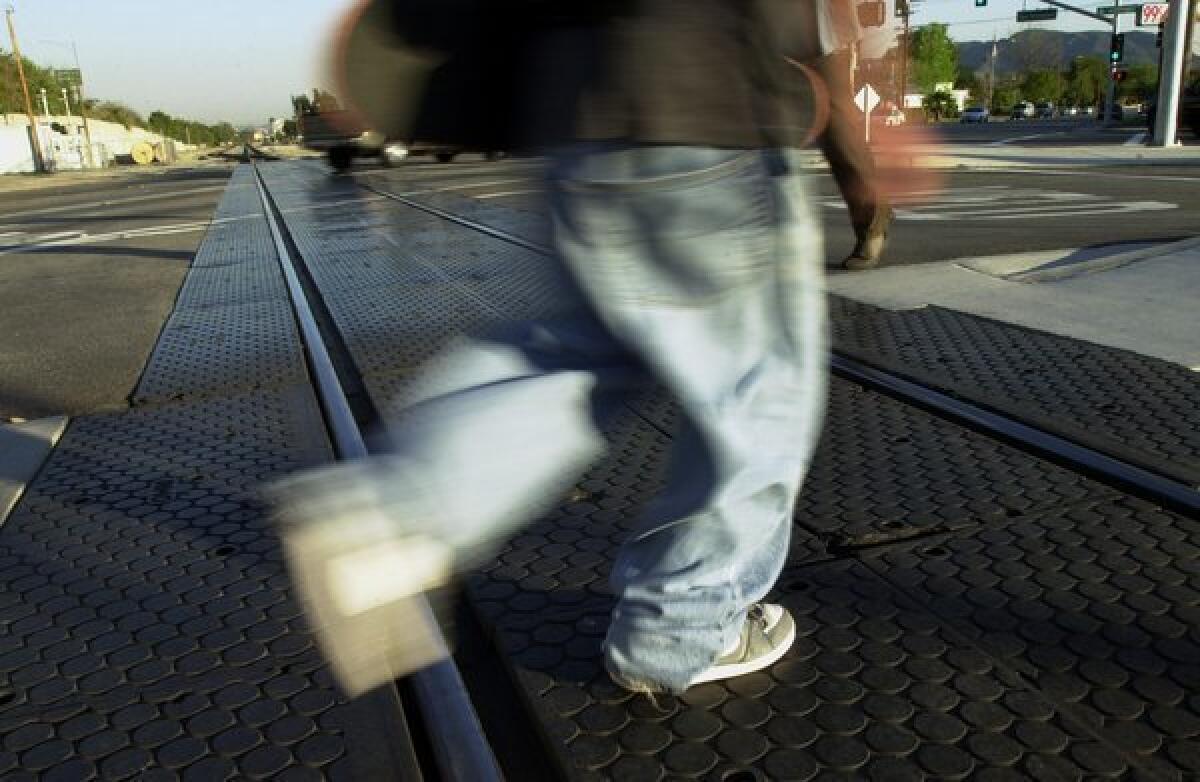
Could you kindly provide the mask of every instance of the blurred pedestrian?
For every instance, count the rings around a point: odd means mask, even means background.
[[[366,460],[299,474],[272,488],[289,562],[335,672],[352,693],[382,683],[423,659],[395,649],[409,641],[394,609],[486,558],[503,538],[557,503],[582,472],[605,454],[604,422],[633,390],[661,384],[678,400],[681,416],[664,488],[641,512],[610,573],[616,601],[604,646],[604,663],[615,682],[634,691],[680,693],[692,685],[760,670],[780,659],[795,639],[795,624],[783,605],[763,602],[781,571],[789,546],[793,505],[820,429],[828,365],[820,237],[807,182],[790,167],[788,150],[812,137],[810,85],[786,62],[795,6],[764,0],[641,0],[637,2],[503,3],[508,18],[472,16],[474,2],[429,0],[430,14],[461,13],[460,25],[443,24],[439,38],[420,35],[422,2],[401,4],[413,14],[392,20],[400,38],[450,67],[460,51],[475,64],[457,71],[466,80],[493,75],[479,68],[482,42],[512,33],[525,36],[504,62],[523,62],[520,90],[487,92],[519,96],[526,111],[518,132],[551,154],[548,184],[556,267],[570,279],[575,300],[563,317],[516,323],[487,335],[465,337],[427,366],[391,436],[390,452]],[[441,116],[420,120],[426,127],[459,128],[454,99],[438,98]],[[536,10],[536,15],[512,18],[514,7]]]
[[[872,269],[881,263],[893,214],[887,198],[878,185],[875,162],[865,139],[864,114],[854,101],[853,77],[856,45],[864,37],[855,0],[817,0],[813,4],[801,3],[815,10],[812,29],[815,35],[809,45],[816,56],[807,61],[825,82],[829,98],[829,120],[818,141],[847,207],[856,238],[855,247],[842,264],[846,270]]]

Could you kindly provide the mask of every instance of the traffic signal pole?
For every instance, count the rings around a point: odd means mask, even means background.
[[[1114,71],[1120,60],[1114,60],[1110,52],[1108,88],[1105,104],[1105,114],[1102,124],[1106,127],[1114,125],[1113,116],[1115,109],[1116,92],[1117,84]],[[1112,41],[1119,34],[1120,6],[1120,0],[1114,0],[1113,5],[1114,12],[1112,18]]]
[[[1191,8],[1188,0],[1171,0],[1163,38],[1163,68],[1159,86],[1154,133],[1151,142],[1151,146],[1166,147],[1178,145],[1176,138],[1180,103],[1180,97],[1186,62],[1185,46],[1187,38],[1187,29],[1191,22]]]
[[[1089,17],[1096,20],[1107,23],[1111,22],[1113,37],[1119,33],[1120,5],[1120,0],[1114,0],[1112,18],[1067,4],[1056,0],[1039,0],[1039,2]],[[1112,73],[1118,61],[1113,61],[1110,54],[1108,87],[1103,120],[1103,125],[1108,126],[1112,124],[1112,117],[1116,94],[1116,83]]]

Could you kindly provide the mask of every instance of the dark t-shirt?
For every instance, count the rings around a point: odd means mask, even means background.
[[[423,88],[420,109],[406,132],[411,140],[453,143],[476,148],[545,147],[577,140],[620,140],[630,142],[752,148],[793,143],[807,131],[812,102],[806,79],[783,59],[796,30],[800,7],[814,0],[376,0],[389,5],[394,27],[407,50],[437,53],[441,61]],[[373,72],[371,64],[359,64],[358,82],[363,85]],[[367,89],[389,89],[389,79],[379,79]]]

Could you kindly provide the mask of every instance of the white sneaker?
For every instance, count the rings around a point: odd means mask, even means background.
[[[732,678],[759,671],[769,667],[782,658],[795,641],[796,633],[795,623],[789,612],[779,604],[756,603],[750,607],[735,646],[716,660],[711,667],[693,677],[690,685]]]
[[[737,677],[762,670],[769,667],[782,658],[795,641],[796,633],[795,623],[789,612],[782,606],[776,604],[756,603],[749,608],[736,643],[710,666],[693,677],[688,686]],[[620,686],[630,691],[653,694],[665,692],[665,690],[630,680],[610,670],[610,677]]]

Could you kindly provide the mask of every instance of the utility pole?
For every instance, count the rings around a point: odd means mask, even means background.
[[[63,87],[61,90],[62,97],[64,102],[64,106],[65,116],[69,118],[71,117],[71,108],[67,88]]]
[[[82,71],[79,60],[76,42],[72,41],[71,45],[76,67],[79,74],[79,83],[75,86],[77,103],[83,123],[87,153],[87,159],[89,167],[94,168],[96,167],[89,121],[86,111],[86,103],[84,93]]]
[[[991,53],[990,70],[988,88],[987,110],[989,115],[993,108],[994,92],[995,69],[997,54],[997,43],[995,31],[994,32]]]
[[[30,124],[30,130],[34,154],[34,169],[43,172],[46,168],[41,145],[40,133],[35,116],[27,82],[24,72],[20,50],[13,20],[14,10],[12,6],[8,6],[5,10],[7,23],[14,59],[16,63],[18,75],[22,88],[27,116]]]
[[[46,117],[48,121],[51,118],[47,96],[47,92],[45,88],[40,88],[39,93],[43,111],[43,113]]]

